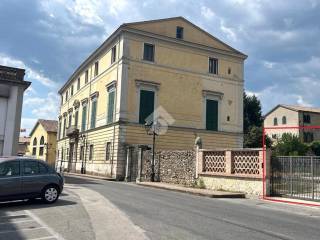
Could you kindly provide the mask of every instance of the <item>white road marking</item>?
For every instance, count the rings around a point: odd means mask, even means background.
[[[38,238],[26,239],[29,240],[39,240],[52,239],[56,239],[56,238],[52,236],[48,236],[46,237],[42,237]]]
[[[23,220],[19,221],[15,221],[9,222],[11,221],[7,222],[0,223],[0,225],[10,224],[14,224],[28,222],[32,222],[35,220]]]
[[[57,239],[58,240],[65,240],[61,235],[57,233],[44,222],[37,216],[30,211],[29,210],[25,210],[25,211],[27,214],[28,215],[41,226],[43,226],[52,236],[52,237]]]
[[[24,228],[13,230],[0,231],[0,234],[11,233],[21,231],[29,231],[43,229],[47,228],[45,227],[35,227],[33,228]]]

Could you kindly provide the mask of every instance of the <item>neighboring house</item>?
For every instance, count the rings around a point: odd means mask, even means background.
[[[292,127],[315,126],[320,126],[320,108],[305,107],[301,106],[287,105],[278,105],[267,113],[264,118],[264,127],[275,127],[278,129],[268,129],[266,132],[268,136],[275,140],[280,138],[283,133],[291,133],[299,136],[302,141],[307,142],[311,142],[315,140],[320,140],[320,130],[311,129],[295,128],[283,129],[280,127]]]
[[[29,152],[32,156],[45,161],[50,165],[55,167],[56,151],[57,131],[58,121],[53,120],[49,120],[39,119],[35,125],[30,133],[30,139]]]
[[[83,62],[59,91],[61,98],[58,141],[57,149],[59,153],[57,165],[72,171],[79,171],[85,169],[87,173],[107,175],[119,179],[124,177],[126,146],[136,147],[142,144],[152,145],[152,137],[146,134],[145,119],[157,109],[163,119],[169,115],[171,119],[167,133],[156,138],[156,149],[192,149],[197,136],[201,137],[203,146],[209,148],[234,148],[243,146],[243,109],[244,61],[247,56],[224,43],[182,17],[123,24],[97,49]]]
[[[20,131],[21,117],[22,106],[23,98],[24,91],[28,88],[31,83],[24,80],[25,70],[21,69],[3,66],[0,65],[0,156],[5,155],[10,156],[17,155],[18,149],[18,143]]]
[[[30,141],[30,137],[28,137],[22,136],[24,137],[19,137],[19,142],[18,151],[17,155],[21,156],[30,155],[29,149]]]

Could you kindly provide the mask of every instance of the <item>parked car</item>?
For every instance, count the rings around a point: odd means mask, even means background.
[[[58,173],[46,163],[44,161],[25,157],[0,157],[0,201],[17,200],[41,198],[47,203],[53,203],[57,201],[63,189],[64,179],[62,175]]]

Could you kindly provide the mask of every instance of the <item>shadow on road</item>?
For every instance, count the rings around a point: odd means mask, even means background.
[[[99,180],[93,180],[86,178],[70,176],[66,176],[64,177],[65,179],[65,183],[70,184],[93,184],[100,185]]]
[[[0,210],[2,210],[10,208],[14,208],[14,210],[28,210],[46,208],[57,207],[61,206],[72,205],[74,205],[78,203],[72,201],[61,199],[60,199],[56,202],[52,204],[48,204],[44,203],[41,199],[34,199],[30,200],[15,201],[9,202],[0,202]]]

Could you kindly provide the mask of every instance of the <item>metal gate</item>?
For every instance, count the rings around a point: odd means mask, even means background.
[[[271,196],[280,196],[299,199],[308,200],[320,201],[320,157],[310,156],[279,156],[271,158]]]

